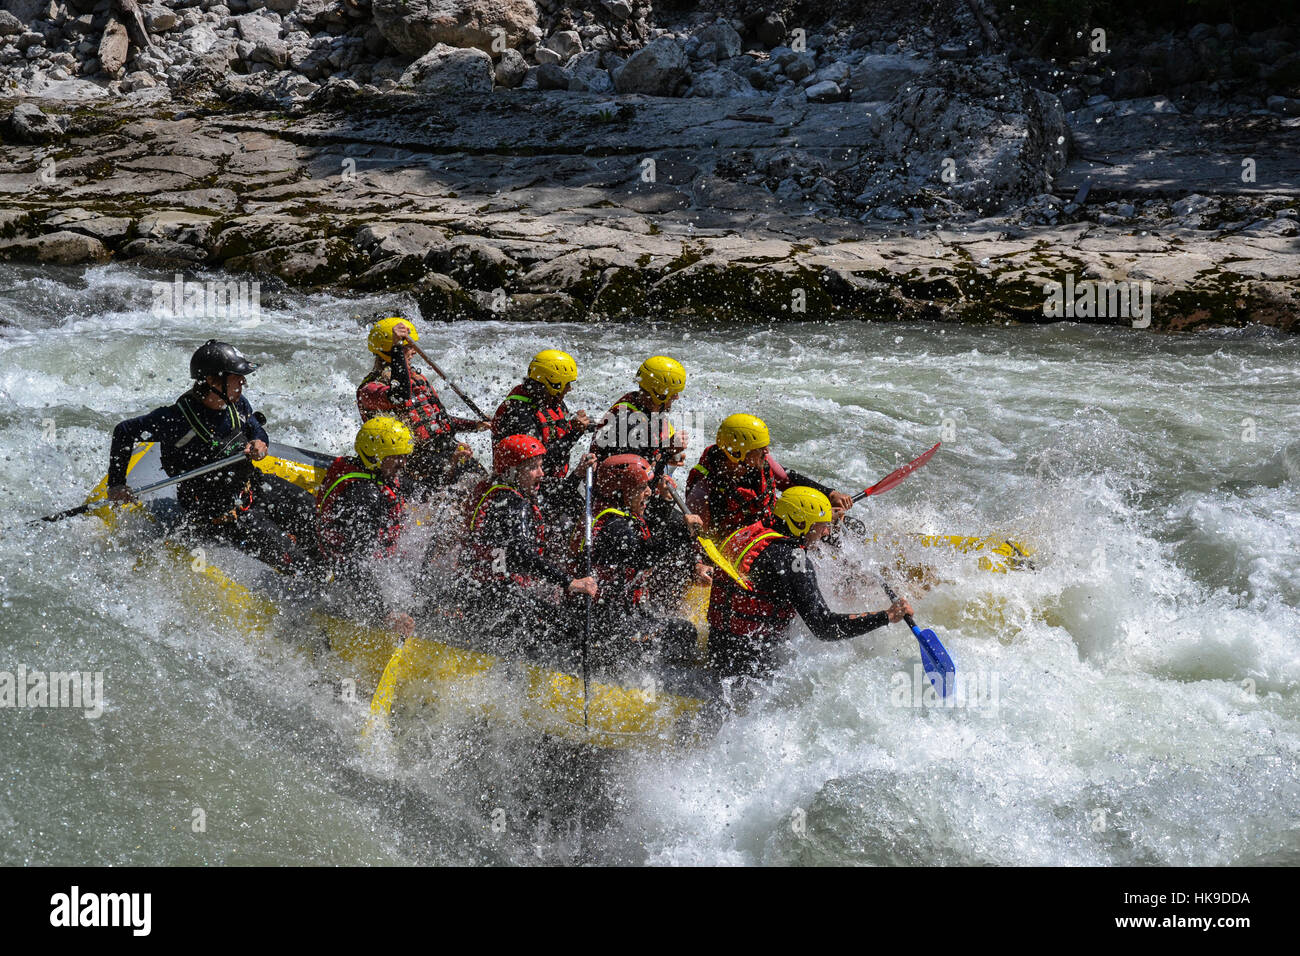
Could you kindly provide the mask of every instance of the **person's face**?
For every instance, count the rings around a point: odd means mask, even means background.
[[[517,486],[520,491],[528,495],[534,494],[539,486],[544,473],[544,469],[541,456],[520,464],[516,469],[517,477]]]
[[[804,536],[804,543],[806,547],[811,547],[824,538],[830,533],[832,525],[828,522],[819,522],[812,525]]]
[[[379,476],[384,479],[389,480],[397,476],[401,471],[405,464],[407,457],[406,455],[392,455],[385,458],[380,464],[378,470]]]
[[[230,374],[225,377],[225,389],[223,393],[222,376],[207,376],[207,383],[221,396],[231,403],[237,402],[241,395],[246,380],[245,376],[238,374]]]
[[[645,511],[646,505],[651,494],[651,489],[649,483],[626,493],[626,502],[629,512],[639,517],[643,516]]]
[[[742,460],[742,464],[746,470],[757,470],[761,468],[767,455],[767,447],[752,449]]]

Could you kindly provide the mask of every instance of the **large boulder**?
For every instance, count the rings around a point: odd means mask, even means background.
[[[51,141],[63,135],[63,130],[55,120],[47,115],[34,104],[28,103],[21,103],[14,107],[8,122],[8,129],[13,138],[19,142],[36,144]]]
[[[851,97],[854,102],[888,101],[909,84],[917,81],[930,67],[929,60],[893,54],[868,54],[850,70],[847,84],[851,91]]]
[[[681,45],[674,39],[667,37],[659,37],[628,58],[626,62],[612,72],[616,90],[620,93],[638,93],[663,96],[673,96],[690,79],[689,60]]]
[[[401,77],[400,83],[417,91],[431,93],[455,93],[459,92],[490,93],[493,86],[493,64],[490,56],[482,50],[474,48],[462,49],[438,43],[428,52],[415,61]]]
[[[504,34],[506,46],[516,47],[533,39],[529,29],[537,27],[538,12],[533,0],[373,0],[371,8],[375,23],[387,41],[400,52],[418,58],[439,43],[457,47],[474,47],[493,54],[492,44],[498,35]]]
[[[708,98],[747,97],[756,95],[755,89],[746,79],[727,69],[714,69],[694,74],[689,96]]]
[[[129,52],[129,38],[126,27],[120,20],[111,19],[104,29],[98,51],[98,57],[103,72],[110,76],[118,76],[124,68]]]
[[[712,43],[716,46],[718,60],[739,56],[743,50],[743,43],[740,34],[728,24],[720,22],[707,25],[694,32],[694,37],[701,44]]]
[[[992,57],[972,63],[948,62],[899,93],[881,114],[881,142],[885,155],[885,167],[895,170],[890,178],[871,186],[878,202],[898,201],[924,190],[939,191],[951,199],[984,212],[994,211],[1009,203],[1048,191],[1053,175],[1066,164],[1069,136],[1064,113],[1056,96],[1031,88],[1008,66],[1004,57]]]

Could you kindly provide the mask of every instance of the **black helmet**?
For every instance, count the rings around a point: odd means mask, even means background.
[[[257,364],[250,363],[233,345],[210,339],[193,354],[190,363],[190,377],[196,381],[202,381],[209,375],[220,375],[235,374],[246,375],[258,368]]]

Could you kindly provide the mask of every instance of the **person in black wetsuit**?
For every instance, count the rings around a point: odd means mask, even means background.
[[[778,665],[777,652],[796,613],[817,639],[828,641],[848,639],[900,620],[913,611],[906,600],[896,600],[888,609],[875,613],[843,614],[830,611],[822,597],[812,562],[805,552],[831,529],[832,509],[829,499],[817,489],[797,486],[786,489],[775,505],[770,521],[757,521],[732,533],[723,544],[721,551],[750,582],[754,590],[745,591],[724,575],[715,575],[708,613],[709,626],[708,663],[722,677],[746,676],[762,678],[770,675]],[[784,526],[790,533],[789,537],[775,528]]]
[[[162,468],[172,477],[242,451],[250,460],[178,484],[176,495],[188,531],[240,547],[280,570],[302,570],[310,560],[296,537],[310,530],[310,498],[288,482],[260,474],[250,463],[267,455],[268,434],[242,393],[246,376],[257,368],[230,344],[209,340],[192,355],[189,369],[195,385],[172,404],[118,424],[113,433],[107,478],[107,496],[114,501],[130,501],[133,495],[125,480],[134,444],[145,438],[159,442]]]
[[[629,453],[609,457],[598,465],[594,486],[597,503],[592,520],[592,562],[601,594],[593,609],[593,632],[601,635],[596,647],[598,660],[609,661],[629,660],[633,652],[659,653],[665,661],[686,665],[694,659],[697,630],[688,620],[657,617],[647,608],[647,582],[655,571],[665,565],[695,563],[697,579],[706,584],[711,579],[707,569],[696,562],[694,537],[703,525],[697,515],[672,515],[670,520],[652,526],[646,518],[646,505],[652,493],[653,469],[644,458]]]
[[[394,555],[403,526],[404,506],[400,475],[415,447],[408,426],[392,418],[377,415],[362,425],[354,441],[355,456],[339,456],[330,466],[317,492],[317,541],[331,575],[333,596],[353,614],[383,621],[407,636],[413,631],[413,620],[405,609],[394,606],[378,578],[385,560]]]
[[[543,643],[570,645],[578,615],[566,598],[579,595],[598,596],[596,580],[576,576],[546,557],[547,528],[535,498],[543,478],[546,447],[531,435],[512,435],[497,444],[494,450],[494,475],[480,483],[471,494],[459,561],[457,595],[467,625],[479,634],[490,634],[522,650]],[[574,475],[584,473],[592,462],[585,458]]]

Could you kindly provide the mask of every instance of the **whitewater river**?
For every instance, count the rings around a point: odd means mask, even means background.
[[[984,682],[979,707],[931,709],[898,687],[917,659],[915,642],[901,625],[835,646],[795,633],[793,658],[749,711],[694,750],[597,758],[541,741],[524,729],[452,722],[409,730],[396,753],[363,755],[356,743],[364,714],[280,640],[251,641],[184,600],[161,567],[112,542],[94,517],[7,531],[0,538],[0,669],[103,671],[105,710],[97,720],[70,709],[0,709],[0,864],[423,864],[445,862],[1180,864],[1300,863],[1300,342],[1253,330],[1171,337],[1069,324],[1007,328],[847,323],[718,329],[676,324],[424,326],[421,344],[490,410],[541,347],[574,353],[581,375],[570,404],[597,414],[623,392],[642,357],[661,351],[680,357],[690,376],[680,410],[712,427],[729,411],[752,410],[770,423],[779,460],[849,490],[861,489],[942,438],[941,452],[901,486],[854,509],[875,530],[1008,535],[1033,547],[1037,571],[990,575],[969,556],[933,552],[934,587],[909,589],[920,622],[937,630],[962,672]],[[210,334],[232,341],[263,366],[246,390],[276,440],[338,452],[349,446],[357,424],[352,389],[371,363],[353,314],[383,303],[264,295],[260,314],[221,322],[151,314],[154,276],[111,266],[66,274],[0,265],[0,527],[78,503],[103,473],[114,422],[172,401],[186,386],[188,355]],[[853,543],[839,562],[820,561],[839,607],[883,606],[879,591],[845,567],[892,558],[880,545]]]

